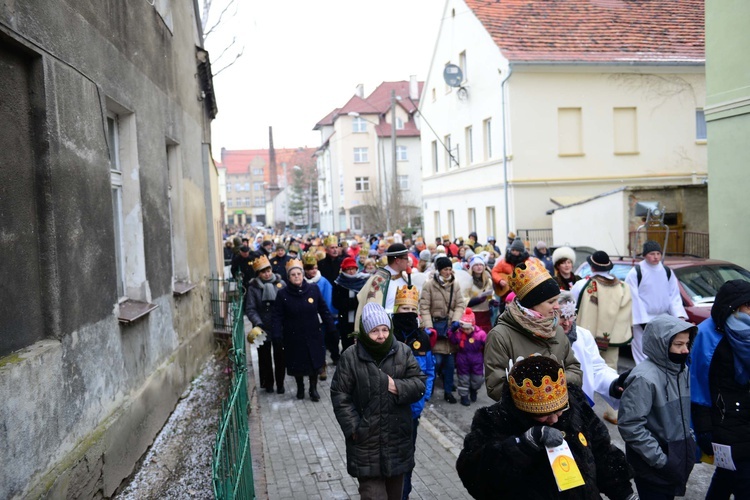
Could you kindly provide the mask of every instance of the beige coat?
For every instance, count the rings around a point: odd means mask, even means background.
[[[582,327],[591,331],[595,338],[608,337],[609,345],[615,347],[627,344],[632,338],[631,324],[632,320],[632,305],[630,287],[616,278],[612,281],[596,274],[582,291],[578,305],[577,324]]]
[[[433,318],[448,318],[448,324],[460,320],[464,313],[468,300],[461,290],[460,285],[453,276],[448,282],[440,284],[437,273],[423,285],[419,301],[419,313],[423,328],[433,328]],[[457,347],[449,342],[447,338],[439,338],[433,350],[434,354],[448,354],[456,351]],[[453,287],[452,299],[450,296],[451,287]]]
[[[564,368],[568,382],[582,386],[582,373],[579,361],[576,359],[569,341],[562,329],[558,327],[554,337],[547,339],[535,336],[523,329],[511,316],[507,311],[501,315],[496,326],[488,333],[485,348],[484,358],[485,366],[485,380],[488,395],[496,401],[500,400],[503,386],[506,381],[510,361],[515,362],[518,357],[526,358],[533,354],[539,354],[550,357],[554,357]]]

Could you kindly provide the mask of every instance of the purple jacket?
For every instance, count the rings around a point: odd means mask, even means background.
[[[483,375],[484,363],[483,352],[487,337],[485,332],[476,325],[472,334],[465,334],[462,329],[452,330],[449,335],[450,342],[459,346],[456,355],[456,368],[459,375],[466,374]]]

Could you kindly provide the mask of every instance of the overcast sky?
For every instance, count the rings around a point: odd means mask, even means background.
[[[232,66],[213,78],[219,112],[211,127],[214,158],[219,159],[221,149],[259,149],[268,147],[268,127],[273,126],[274,146],[278,148],[315,147],[320,145],[320,133],[311,129],[334,108],[343,106],[354,93],[357,84],[363,83],[366,97],[383,81],[408,80],[411,74],[423,82],[428,70],[444,4],[443,0],[239,0],[237,15],[222,22],[218,31],[207,38],[206,47],[210,54],[214,73],[220,70],[237,50],[231,48],[223,58],[217,59],[229,40],[236,35],[237,45],[245,47],[243,56]],[[227,0],[215,0],[211,11],[218,14],[220,4]]]

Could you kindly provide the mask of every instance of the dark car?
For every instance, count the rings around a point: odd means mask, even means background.
[[[750,271],[730,262],[692,257],[673,256],[667,255],[662,263],[672,269],[678,279],[682,301],[688,315],[689,320],[698,324],[709,316],[717,290],[728,280],[743,279],[750,282]],[[615,266],[610,273],[623,281],[634,264],[641,261],[642,257],[610,257]],[[586,262],[577,268],[576,274],[584,278],[588,277],[591,273],[590,265]]]

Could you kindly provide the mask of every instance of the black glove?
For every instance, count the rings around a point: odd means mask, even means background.
[[[529,428],[521,437],[521,442],[525,444],[535,451],[539,451],[544,447],[552,447],[559,446],[563,441],[563,436],[562,432],[555,428],[542,425]]]
[[[702,452],[709,456],[713,456],[714,454],[712,443],[713,439],[712,432],[708,431],[709,432],[700,432],[696,433],[696,442]]]
[[[459,329],[460,325],[461,324],[457,321],[453,321],[450,326],[451,330],[455,331]]]
[[[616,399],[620,399],[624,390],[624,384],[632,369],[619,375],[619,377],[612,382],[609,389],[609,395]]]

